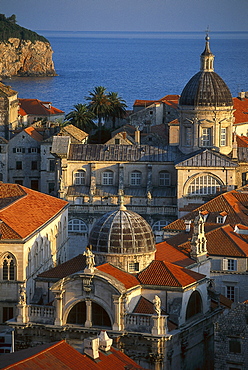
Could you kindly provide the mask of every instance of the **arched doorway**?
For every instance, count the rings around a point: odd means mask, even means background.
[[[199,292],[198,291],[194,291],[191,295],[188,302],[186,313],[186,320],[190,319],[192,317],[197,314],[202,312],[202,299]]]

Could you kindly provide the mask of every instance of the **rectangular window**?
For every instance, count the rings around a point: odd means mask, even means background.
[[[226,128],[221,128],[221,132],[220,143],[221,146],[226,146]]]
[[[190,127],[185,127],[185,145],[187,146],[191,146],[192,144],[192,128]]]
[[[230,338],[229,341],[229,352],[232,353],[241,353],[241,340],[238,338]]]
[[[4,322],[13,318],[13,307],[3,307],[3,322]]]
[[[137,171],[138,172],[132,172],[131,174],[130,185],[138,186],[141,185],[141,173]]]
[[[170,186],[170,173],[168,172],[160,172],[159,175],[159,185],[162,186]]]
[[[38,168],[38,162],[36,161],[32,161],[31,164],[31,170],[37,170]]]
[[[139,271],[139,263],[135,262],[131,262],[130,264],[129,262],[129,272],[134,272]]]
[[[55,190],[55,183],[48,183],[48,193],[50,194],[54,192]]]
[[[202,135],[201,146],[203,147],[207,147],[211,146],[211,128],[202,128]]]
[[[22,161],[16,161],[16,170],[22,170]]]
[[[23,180],[20,179],[18,180],[19,179],[15,180],[15,184],[23,185]]]
[[[228,298],[233,301],[235,300],[235,287],[233,286],[228,286],[226,287],[227,291],[226,289],[227,293],[227,298]]]
[[[237,271],[237,260],[233,259],[229,259],[225,258],[224,260],[223,258],[223,270],[230,271]]]
[[[34,190],[38,191],[39,189],[39,181],[37,180],[31,180],[31,189]]]
[[[120,144],[120,139],[115,139],[115,144],[118,145]]]
[[[50,172],[54,172],[55,170],[55,160],[54,159],[50,159],[49,162],[49,170]]]

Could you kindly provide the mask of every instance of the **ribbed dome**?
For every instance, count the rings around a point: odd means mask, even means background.
[[[125,209],[123,206],[122,208],[115,211],[109,212],[104,215],[98,220],[97,220],[92,229],[89,238],[89,244],[91,244],[93,253],[95,252],[117,254],[137,254],[155,251],[155,243],[153,233],[150,226],[143,217],[134,212]]]
[[[179,101],[179,105],[194,106],[213,106],[217,107],[228,106],[233,106],[232,96],[228,87],[222,79],[217,73],[213,72],[200,71],[192,77],[186,85],[183,90]]]

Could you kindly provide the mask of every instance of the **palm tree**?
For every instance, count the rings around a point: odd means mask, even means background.
[[[88,133],[90,133],[91,130],[96,127],[95,123],[93,121],[94,117],[95,119],[95,114],[91,111],[88,108],[86,104],[77,104],[73,107],[76,108],[69,113],[68,113],[65,118],[72,124],[84,131]]]
[[[116,128],[115,127],[116,118],[124,118],[126,114],[126,107],[127,109],[126,101],[121,98],[116,92],[110,92],[108,95],[108,97],[110,105],[110,110],[109,117],[113,118],[112,119],[112,128]]]
[[[110,105],[106,90],[106,88],[102,86],[99,86],[94,88],[93,92],[89,92],[89,96],[85,99],[90,101],[88,107],[91,112],[93,112],[98,119],[98,127],[101,128],[102,126],[102,120],[107,118],[109,115],[110,109]]]

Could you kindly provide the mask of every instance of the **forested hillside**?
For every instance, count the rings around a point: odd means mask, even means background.
[[[49,42],[46,38],[37,34],[37,33],[20,26],[16,23],[16,17],[14,14],[7,18],[4,14],[0,14],[0,42],[4,41],[8,41],[9,38],[17,38],[21,40],[30,40],[31,42],[40,41],[45,42]]]

